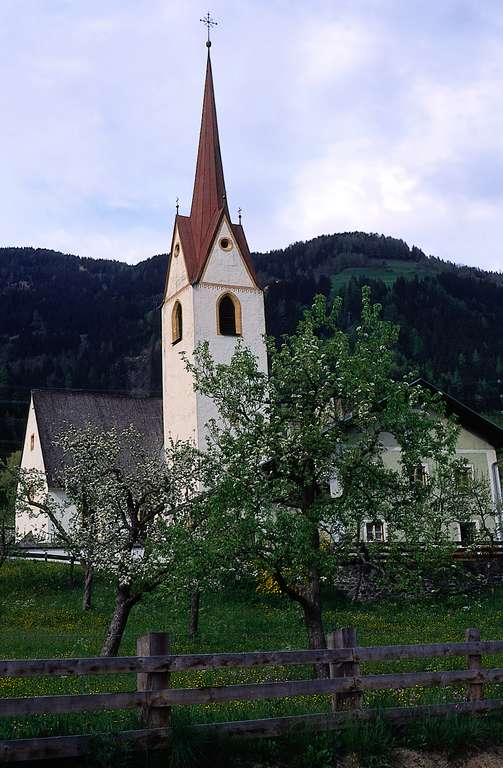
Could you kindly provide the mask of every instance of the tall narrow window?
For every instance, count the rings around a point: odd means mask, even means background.
[[[222,335],[233,336],[241,335],[241,310],[239,302],[235,297],[230,294],[224,294],[219,300],[217,307],[217,317],[218,333]]]
[[[377,521],[367,522],[366,525],[366,540],[369,542],[380,542],[384,541],[384,526],[382,521],[378,520]]]
[[[477,527],[475,522],[469,521],[459,522],[460,534],[460,542],[461,546],[469,546],[475,542],[477,533]]]
[[[34,450],[35,440],[35,436],[33,433],[30,438],[30,450],[32,451]]]
[[[428,469],[426,464],[422,463],[419,463],[413,467],[410,472],[410,480],[424,486],[428,485]]]
[[[178,300],[173,307],[172,316],[172,343],[175,344],[181,340],[183,335],[182,314],[182,309],[181,305]]]
[[[459,489],[470,487],[469,486],[474,477],[474,469],[472,465],[466,463],[457,469],[456,474],[456,482]]]

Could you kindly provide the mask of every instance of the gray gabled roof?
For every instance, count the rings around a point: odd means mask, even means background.
[[[113,428],[121,430],[133,425],[144,438],[146,451],[153,456],[160,456],[163,445],[162,406],[162,398],[148,398],[114,395],[73,390],[53,390],[41,389],[32,391],[32,395],[47,478],[49,486],[57,485],[57,478],[63,464],[63,452],[53,444],[54,438],[70,427],[81,428],[90,423],[105,430]]]
[[[457,416],[460,424],[467,429],[485,440],[496,449],[503,449],[503,428],[498,425],[442,390],[430,382],[422,378],[419,378],[411,383],[411,386],[420,386],[432,392],[440,395],[444,401],[446,408],[447,414],[453,414]]]

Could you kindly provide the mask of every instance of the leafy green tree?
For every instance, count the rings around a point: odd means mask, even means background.
[[[220,417],[208,425],[206,461],[207,485],[215,487],[208,504],[212,507],[209,519],[213,542],[221,542],[222,550],[237,571],[272,580],[280,592],[301,607],[311,648],[326,646],[322,614],[322,584],[333,579],[337,567],[358,544],[364,519],[386,519],[390,531],[398,531],[402,541],[421,539],[428,548],[444,533],[450,509],[425,503],[416,478],[416,469],[426,458],[448,468],[455,447],[456,426],[436,415],[443,410],[439,398],[392,376],[393,352],[399,329],[380,318],[380,307],[371,303],[369,291],[364,289],[360,324],[351,336],[339,329],[340,300],[329,309],[323,297],[318,297],[294,333],[278,346],[269,338],[270,375],[262,374],[252,353],[239,343],[229,364],[215,363],[207,344],[199,345],[189,366],[197,390],[215,402]],[[393,439],[401,450],[401,463],[395,471],[383,462],[383,434]]]

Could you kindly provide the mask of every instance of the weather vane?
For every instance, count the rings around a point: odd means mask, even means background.
[[[218,25],[218,23],[212,19],[209,12],[208,12],[206,16],[199,20],[207,26],[207,40],[206,45],[209,49],[211,46],[210,32],[212,27]]]
[[[180,201],[178,196],[176,199],[176,209],[177,215],[179,211],[179,207]]]
[[[240,206],[238,209],[239,224],[241,224],[242,213],[242,209]]]

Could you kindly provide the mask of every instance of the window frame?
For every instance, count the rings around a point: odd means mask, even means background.
[[[466,487],[469,483],[475,479],[475,468],[473,464],[465,462],[463,466],[457,471],[456,484],[458,489],[462,489]]]
[[[176,300],[173,306],[171,316],[172,347],[173,346],[180,342],[183,338],[183,309],[180,301]]]
[[[476,541],[479,530],[479,523],[475,520],[467,520],[463,521],[458,521],[459,535],[459,546],[464,548],[469,547]],[[473,531],[473,535],[468,537],[463,543],[462,526],[470,526],[471,530]]]
[[[368,543],[384,543],[386,534],[384,521],[380,519],[370,520],[364,522],[365,541]],[[376,537],[375,533],[378,527],[380,528],[381,538]],[[369,538],[369,528],[371,532],[371,536]]]
[[[242,322],[241,305],[239,300],[231,291],[226,291],[218,297],[216,304],[216,316],[217,334],[220,336],[224,336],[234,338],[242,336]],[[220,322],[220,307],[222,302],[225,298],[229,298],[231,301],[234,307],[235,333],[222,333]]]
[[[412,482],[419,484],[423,488],[428,485],[429,475],[429,468],[426,462],[421,461],[416,465],[412,468],[412,474],[411,478]],[[416,476],[416,471],[421,467],[421,475],[418,479]]]

